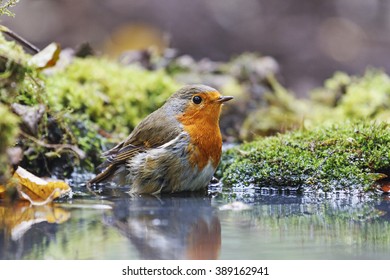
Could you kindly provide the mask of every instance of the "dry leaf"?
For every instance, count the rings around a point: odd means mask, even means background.
[[[0,206],[0,229],[4,230],[14,241],[19,239],[35,224],[43,222],[53,223],[60,224],[66,222],[70,217],[70,212],[58,207],[53,207],[48,205],[35,207],[26,202],[19,202],[12,205]]]
[[[49,203],[54,199],[63,195],[71,191],[71,189],[68,184],[62,181],[54,181],[48,182],[36,176],[24,169],[19,166],[12,177],[19,180],[20,184],[18,188],[18,192],[21,198],[30,201],[31,204],[36,205],[43,205]]]
[[[385,176],[381,176],[380,180],[377,182],[379,185],[379,189],[383,191],[385,193],[390,193],[390,179],[387,175],[383,174],[380,174]]]
[[[386,193],[389,193],[390,191],[390,182],[388,181],[381,184],[381,190]]]
[[[5,196],[6,189],[5,186],[1,185],[0,186],[0,199],[3,199]]]
[[[61,50],[60,45],[56,43],[52,43],[38,53],[36,54],[30,59],[29,64],[38,68],[41,69],[49,68],[55,66],[59,58]]]

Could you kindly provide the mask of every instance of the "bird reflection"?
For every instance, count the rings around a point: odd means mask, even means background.
[[[119,200],[115,205],[113,214],[105,219],[108,224],[118,229],[120,233],[127,237],[139,252],[141,258],[146,259],[217,259],[219,255],[221,244],[221,225],[215,209],[210,205],[210,198],[194,194],[161,197],[145,196],[128,198]]]

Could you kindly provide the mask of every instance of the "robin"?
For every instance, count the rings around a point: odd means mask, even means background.
[[[139,123],[128,137],[113,148],[102,154],[106,161],[100,167],[106,168],[87,184],[91,185],[109,179],[116,179],[129,185],[132,193],[171,193],[185,191],[196,191],[206,188],[212,178],[220,160],[222,149],[222,139],[219,124],[221,109],[223,103],[232,99],[232,96],[222,96],[216,89],[203,85],[190,85],[182,88],[173,94],[164,105],[149,115]]]

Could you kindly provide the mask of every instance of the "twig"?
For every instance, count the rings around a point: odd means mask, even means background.
[[[84,159],[86,157],[85,152],[81,150],[81,149],[74,145],[66,144],[49,144],[42,141],[22,131],[19,133],[24,137],[34,142],[43,147],[45,147],[51,149],[60,150],[64,149],[68,149],[72,151],[79,156],[80,159]]]
[[[35,46],[31,43],[29,42],[25,39],[8,28],[2,25],[0,25],[0,31],[4,33],[18,42],[23,46],[29,49],[35,53],[41,52],[40,51],[40,49]]]

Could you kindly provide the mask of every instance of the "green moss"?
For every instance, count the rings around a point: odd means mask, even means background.
[[[8,161],[6,153],[6,149],[11,146],[15,144],[17,134],[19,130],[18,128],[19,120],[14,114],[9,111],[7,107],[0,103],[0,117],[1,115],[0,122],[0,184],[4,182],[5,177],[8,167]]]
[[[368,69],[362,77],[356,76],[350,76],[342,72],[338,72],[331,78],[326,81],[323,88],[313,90],[311,97],[313,102],[313,106],[320,106],[327,107],[327,112],[323,114],[314,113],[312,118],[316,123],[320,123],[325,120],[333,122],[343,120],[365,120],[390,121],[390,109],[388,105],[390,102],[390,77],[384,72],[378,69]]]
[[[31,56],[24,52],[23,48],[15,42],[13,41],[6,40],[4,36],[0,32],[0,55],[8,58],[22,64],[26,64],[28,59]],[[0,30],[1,32],[1,27]]]
[[[25,53],[22,47],[14,42],[6,40],[4,36],[0,33],[0,102],[7,104],[16,103],[26,105],[32,105],[43,104],[47,99],[45,96],[44,86],[41,73],[29,65],[28,62],[31,57],[30,55]]]
[[[375,119],[379,120],[390,121],[389,109],[390,99],[390,77],[385,73],[378,70],[368,70],[362,78],[351,77],[351,81],[346,88],[344,96],[341,97],[339,104],[336,108],[347,118],[363,120],[368,119]]]
[[[352,191],[361,191],[371,189],[376,181],[382,177],[383,173],[390,174],[390,138],[389,125],[385,123],[376,124],[365,122],[361,124],[346,123],[327,127],[323,126],[309,131],[298,131],[283,135],[266,138],[239,146],[226,152],[223,157],[222,163],[218,172],[226,185],[237,187],[262,187],[293,188],[302,187],[307,190],[314,190],[333,191],[337,190]]]
[[[59,111],[70,109],[76,114],[87,116],[89,120],[97,124],[105,130],[119,134],[125,135],[129,133],[140,120],[157,108],[178,88],[178,85],[162,71],[153,72],[145,70],[132,66],[127,67],[103,58],[88,58],[84,59],[76,59],[63,71],[58,72],[52,76],[48,76],[46,80],[46,87],[48,94],[48,101],[50,105],[54,110]]]
[[[333,107],[337,106],[340,99],[345,93],[347,87],[351,82],[351,77],[345,73],[341,72],[336,72],[333,77],[325,81],[323,88],[315,89],[310,93],[311,100],[315,102],[326,106]]]

